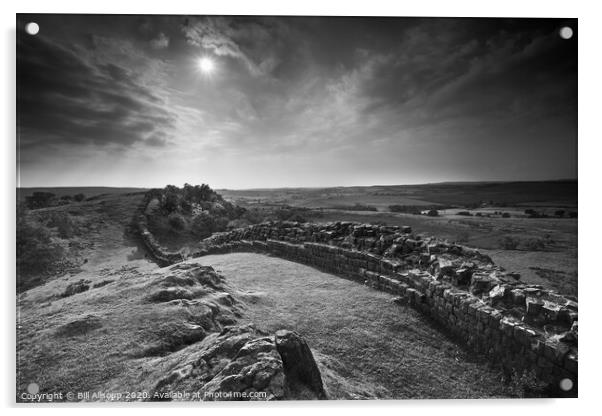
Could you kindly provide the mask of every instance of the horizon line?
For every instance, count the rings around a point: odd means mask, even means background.
[[[556,179],[528,180],[479,180],[430,182],[407,184],[382,184],[360,185],[341,185],[319,186],[287,186],[265,187],[236,188],[228,187],[211,187],[215,190],[248,191],[252,190],[283,189],[318,189],[341,188],[363,188],[376,187],[413,186],[441,185],[499,183],[533,183],[556,182],[578,182],[578,178],[558,178]],[[68,185],[50,186],[28,186],[26,187],[16,186],[16,189],[25,189],[42,188],[46,189],[69,188],[97,188],[120,189],[139,189],[143,190],[150,189],[160,189],[173,184],[167,184],[163,186],[129,186],[89,185],[67,186]]]

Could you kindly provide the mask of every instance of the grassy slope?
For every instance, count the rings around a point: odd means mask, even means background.
[[[255,254],[239,253],[204,257],[196,260],[213,266],[224,275],[229,283],[240,290],[239,297],[247,303],[244,317],[270,332],[285,327],[298,331],[319,355],[322,372],[328,374],[330,367],[345,376],[349,384],[362,385],[367,389],[380,393],[382,398],[472,398],[502,395],[506,388],[499,380],[501,375],[448,339],[417,311],[391,303],[393,296],[308,267],[280,259]]]
[[[30,211],[29,215],[42,221],[55,213],[66,214],[75,226],[72,237],[63,241],[68,259],[79,267],[63,271],[69,274],[94,270],[100,268],[110,269],[121,266],[129,258],[137,258],[145,256],[125,232],[132,219],[135,210],[142,200],[143,194],[109,194],[93,200]],[[36,280],[37,284],[58,276],[22,276],[23,280]],[[56,229],[50,229],[57,239],[59,234]]]

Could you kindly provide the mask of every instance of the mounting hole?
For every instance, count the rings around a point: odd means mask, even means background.
[[[572,380],[568,378],[564,378],[559,383],[561,390],[566,391],[570,391],[573,387],[573,382]]]
[[[39,28],[40,29],[38,24],[34,22],[30,22],[25,25],[25,31],[30,35],[35,35],[39,32]]]
[[[568,26],[565,26],[561,28],[560,27],[559,34],[562,39],[568,39],[572,38],[573,34],[573,32],[572,28]]]
[[[37,394],[38,393],[40,389],[38,384],[36,383],[30,383],[27,387],[27,392],[33,395]]]

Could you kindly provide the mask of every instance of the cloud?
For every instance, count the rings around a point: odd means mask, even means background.
[[[62,30],[18,39],[18,115],[21,160],[34,160],[59,175],[62,168],[51,167],[66,160],[97,161],[102,168],[106,159],[122,163],[122,175],[130,175],[132,166],[144,159],[157,161],[155,177],[174,182],[175,170],[184,175],[240,176],[240,184],[260,186],[265,178],[277,177],[281,186],[287,173],[312,171],[306,184],[317,184],[327,176],[332,184],[374,181],[390,182],[521,177],[571,176],[556,173],[572,169],[571,150],[576,142],[576,42],[564,42],[557,36],[555,19],[465,19],[221,17],[126,18],[118,23],[101,18],[92,26],[90,17],[60,17]],[[196,69],[196,57],[211,54],[219,69],[210,77],[201,76]],[[520,167],[515,173],[509,166],[539,166],[539,170]],[[255,176],[260,165],[266,177]],[[47,171],[39,167],[39,177],[45,178]]]
[[[150,46],[154,49],[164,49],[168,47],[169,45],[170,39],[165,34],[161,32],[158,36],[150,41]]]
[[[167,143],[178,116],[167,109],[164,98],[158,95],[156,90],[141,82],[137,74],[118,64],[101,62],[96,59],[89,59],[83,51],[72,45],[60,45],[47,38],[30,36],[20,39],[18,47],[18,124],[21,146],[27,152],[37,152],[49,146],[55,149],[92,145],[99,149],[116,146],[126,148],[136,145],[161,146]]]
[[[257,76],[269,74],[278,66],[280,60],[274,50],[278,45],[278,36],[284,28],[275,21],[265,20],[261,21],[247,20],[243,22],[225,17],[206,17],[204,18],[190,19],[182,28],[183,33],[190,44],[209,50],[219,56],[227,56],[241,61],[253,76]]]

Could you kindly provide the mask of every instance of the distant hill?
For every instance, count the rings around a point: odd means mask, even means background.
[[[47,192],[52,193],[59,197],[67,195],[73,195],[81,193],[88,197],[104,194],[125,194],[135,192],[144,192],[148,190],[148,188],[141,188],[125,187],[121,188],[115,187],[28,187],[21,188],[17,187],[17,199],[22,200],[36,192]]]

